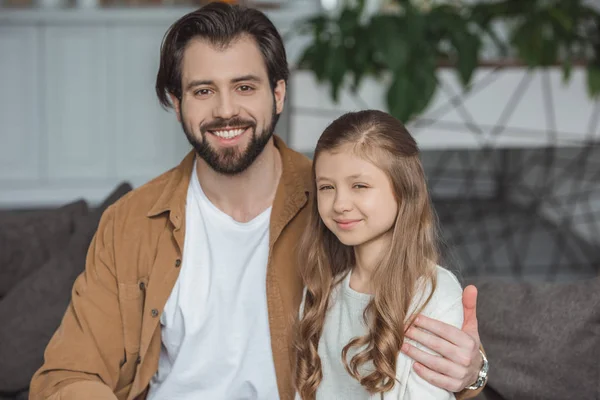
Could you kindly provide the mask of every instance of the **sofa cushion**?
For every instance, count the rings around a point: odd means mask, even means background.
[[[29,396],[29,390],[23,390],[25,391],[20,391],[17,393],[10,393],[12,394],[4,393],[0,392],[0,400],[28,400]]]
[[[600,278],[569,283],[524,283],[493,281],[472,281],[479,289],[477,314],[481,339],[489,358],[490,370],[488,385],[489,392],[500,395],[503,399],[536,399],[553,400],[598,398],[600,369]]]
[[[15,213],[4,212],[0,214],[0,298],[4,297],[19,281],[37,269],[53,255],[59,253],[65,246],[74,230],[76,220],[88,213],[88,207],[86,201],[80,200],[56,209],[40,211],[27,211]]]
[[[122,184],[104,201],[102,205],[77,222],[74,234],[63,251],[50,259],[40,268],[17,284],[0,303],[0,355],[0,391],[12,392],[28,388],[32,376],[43,363],[44,349],[60,323],[70,300],[72,286],[77,276],[84,270],[87,251],[102,214],[108,206],[132,189],[128,184]]]

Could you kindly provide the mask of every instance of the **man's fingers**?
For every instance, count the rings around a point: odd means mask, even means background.
[[[422,330],[417,328],[412,327],[406,332],[406,337],[414,340],[427,348],[452,361],[462,366],[468,367],[470,361],[469,357],[469,353],[465,353],[461,352],[461,348],[454,344]]]
[[[465,335],[463,331],[453,326],[437,320],[421,315],[420,314],[414,323],[414,327],[424,329],[453,344],[467,350],[476,343],[474,343],[475,338],[474,338],[469,335]],[[437,350],[415,338],[411,337],[413,339],[425,345],[431,349],[437,352]],[[445,356],[445,354],[439,353]]]
[[[469,285],[464,289],[463,294],[463,305],[465,309],[469,309],[475,311],[476,307],[478,291],[477,288],[473,285]]]
[[[431,384],[435,386],[446,390],[452,392],[456,393],[461,391],[464,387],[460,381],[455,379],[435,372],[430,369],[419,363],[414,363],[413,368],[418,375],[425,380]]]
[[[462,382],[468,373],[468,369],[452,362],[442,357],[430,354],[408,343],[405,343],[400,350],[416,362],[439,374],[454,378]]]
[[[464,319],[463,321],[462,330],[469,334],[478,336],[478,327],[476,311],[477,298],[478,292],[476,286],[470,285],[464,289],[462,298],[463,304]]]

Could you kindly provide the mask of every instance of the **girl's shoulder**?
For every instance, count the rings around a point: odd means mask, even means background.
[[[462,298],[462,287],[456,276],[452,272],[445,268],[438,265],[436,266],[437,276],[436,289],[434,295],[454,297],[458,296],[458,297]]]
[[[436,285],[432,297],[423,310],[422,314],[432,317],[452,307],[460,307],[462,310],[462,287],[455,275],[447,269],[438,265],[436,268]],[[416,292],[411,309],[413,313],[424,304],[431,292],[431,282],[421,283]]]

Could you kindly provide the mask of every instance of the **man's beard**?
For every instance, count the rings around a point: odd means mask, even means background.
[[[234,175],[239,174],[246,170],[257,158],[262,152],[273,135],[279,117],[274,104],[273,108],[271,121],[261,132],[257,134],[256,129],[256,122],[236,117],[229,119],[218,118],[206,124],[200,125],[200,132],[202,136],[202,141],[200,141],[186,128],[181,109],[180,114],[182,128],[189,142],[194,148],[196,152],[215,172],[226,175]],[[236,148],[225,148],[218,151],[212,147],[207,139],[208,131],[213,131],[229,127],[246,127],[251,130],[251,138],[247,148],[240,151]]]

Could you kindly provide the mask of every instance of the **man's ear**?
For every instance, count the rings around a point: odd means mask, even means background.
[[[276,106],[276,113],[279,114],[283,111],[286,94],[286,82],[282,79],[277,82],[277,83],[274,89],[274,95]]]
[[[181,118],[180,107],[181,103],[180,101],[174,94],[170,93],[169,92],[169,96],[173,105],[174,110],[178,120],[181,124]]]

